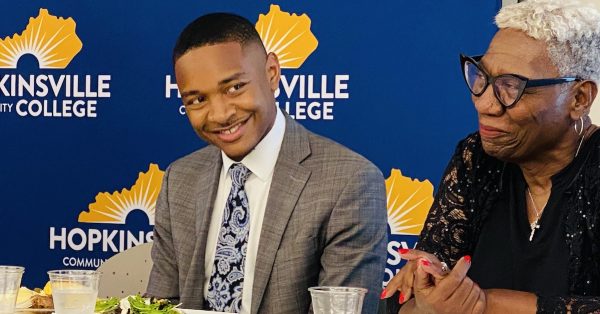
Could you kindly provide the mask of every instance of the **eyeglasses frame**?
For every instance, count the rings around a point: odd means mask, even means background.
[[[483,55],[472,56],[470,57],[461,53],[460,56],[461,69],[463,78],[469,90],[474,96],[479,97],[486,91],[490,84],[494,90],[494,94],[496,98],[504,107],[509,108],[515,105],[521,98],[525,89],[532,87],[540,87],[553,85],[577,81],[582,81],[583,79],[576,77],[565,77],[541,79],[530,79],[524,76],[516,74],[503,74],[496,76],[492,76],[480,66],[479,61],[482,59]],[[524,83],[513,103],[505,105],[498,95],[496,89],[494,89],[494,84],[497,79],[503,77],[507,77],[507,76],[519,78]],[[465,71],[465,66],[466,62],[470,62],[477,67],[477,69],[486,75],[486,84],[480,93],[474,93],[469,84]]]

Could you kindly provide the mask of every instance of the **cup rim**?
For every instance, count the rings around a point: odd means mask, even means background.
[[[0,265],[0,271],[4,272],[5,273],[18,273],[23,274],[25,271],[25,267],[21,266],[2,265]]]
[[[314,293],[326,293],[331,292],[339,294],[356,294],[354,293],[366,294],[368,291],[368,289],[359,287],[354,287],[334,286],[314,286],[316,287],[312,287],[308,288],[309,292]]]
[[[71,269],[58,269],[54,270],[51,270],[47,272],[52,282],[52,278],[62,278],[75,279],[84,278],[92,276],[100,276],[101,272],[94,270]]]

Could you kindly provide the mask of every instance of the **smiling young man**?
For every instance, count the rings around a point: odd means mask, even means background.
[[[376,313],[386,257],[387,218],[384,180],[379,170],[365,158],[332,141],[311,133],[276,107],[274,95],[279,83],[280,71],[277,55],[266,52],[258,34],[250,22],[236,15],[217,13],[199,17],[183,30],[174,49],[175,74],[189,120],[196,133],[210,145],[174,162],[166,171],[161,193],[157,202],[152,257],[154,263],[147,292],[151,296],[180,300],[186,308],[242,313],[306,313],[310,311],[309,286],[355,286],[369,289],[362,313]]]

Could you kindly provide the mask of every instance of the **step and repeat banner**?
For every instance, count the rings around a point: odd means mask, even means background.
[[[171,63],[171,50],[180,31],[195,18],[208,12],[235,12],[254,22],[268,50],[278,53],[283,67],[277,104],[310,130],[336,140],[372,160],[387,178],[389,224],[388,265],[384,281],[388,281],[402,262],[396,250],[413,247],[433,198],[434,190],[458,140],[477,128],[476,114],[460,73],[458,53],[477,54],[484,52],[496,29],[492,21],[501,4],[497,1],[226,1],[5,1],[0,4],[0,192],[0,264],[25,265],[24,285],[40,288],[47,280],[46,270],[61,268],[96,268],[113,255],[141,243],[152,241],[155,205],[165,168],[174,160],[206,145],[192,131],[181,105]]]

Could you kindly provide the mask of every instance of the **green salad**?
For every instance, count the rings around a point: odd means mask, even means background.
[[[139,295],[133,295],[120,300],[117,298],[99,299],[96,303],[95,312],[103,314],[180,314],[181,312],[177,309],[177,305],[174,305],[167,300],[163,299],[145,298]]]
[[[107,313],[105,314],[114,313],[119,313],[121,312],[120,305],[120,300],[115,297],[111,297],[113,298],[105,299],[98,299],[95,306],[95,312],[98,313]]]

